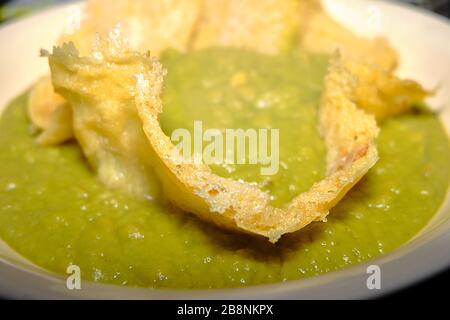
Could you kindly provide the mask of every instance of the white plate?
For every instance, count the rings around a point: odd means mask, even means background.
[[[0,242],[0,296],[35,298],[173,298],[203,298],[264,299],[365,298],[387,293],[413,283],[450,266],[450,200],[447,194],[447,200],[430,224],[415,238],[392,253],[360,265],[315,277],[283,283],[235,289],[201,290],[163,290],[127,288],[83,282],[81,290],[68,290],[62,277],[56,276],[33,265]],[[433,88],[439,85],[440,91],[430,102],[434,108],[442,110],[440,116],[446,127],[450,128],[450,27],[449,20],[411,7],[395,5],[385,1],[353,0],[324,0],[325,5],[333,16],[357,32],[364,34],[385,34],[400,53],[401,62],[398,74],[420,80],[426,87]],[[79,10],[81,4],[71,4],[50,9],[2,27],[0,31],[0,111],[12,99],[24,91],[41,75],[48,71],[47,61],[38,57],[39,48],[50,48],[68,22],[68,17]],[[382,271],[381,290],[368,290],[366,284],[367,276],[366,269],[369,264],[378,264]]]

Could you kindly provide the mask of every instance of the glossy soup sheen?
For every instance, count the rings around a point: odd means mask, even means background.
[[[317,222],[296,233],[285,236],[275,245],[254,237],[221,230],[180,212],[166,204],[153,201],[141,201],[107,189],[98,183],[75,142],[50,148],[34,144],[26,114],[26,93],[11,103],[0,120],[0,236],[13,248],[36,264],[59,273],[65,273],[68,264],[79,265],[83,279],[122,285],[178,288],[202,288],[235,287],[303,278],[339,269],[389,252],[407,241],[425,226],[443,201],[449,181],[450,148],[446,133],[435,115],[425,112],[413,112],[389,119],[381,124],[381,133],[378,140],[380,160],[369,173],[332,211],[327,223]],[[312,56],[298,52],[270,57],[251,52],[229,49],[211,49],[185,54],[169,51],[161,59],[169,72],[164,93],[165,112],[162,116],[162,127],[168,135],[176,128],[187,128],[192,131],[194,120],[202,120],[205,128],[280,128],[280,170],[275,176],[260,176],[257,165],[239,165],[213,166],[214,171],[221,175],[257,183],[271,194],[274,205],[281,205],[323,177],[325,149],[317,131],[317,109],[327,62],[325,56]]]

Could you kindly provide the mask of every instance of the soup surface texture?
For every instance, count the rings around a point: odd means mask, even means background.
[[[26,93],[11,103],[0,119],[0,237],[21,254],[39,266],[63,274],[70,263],[80,266],[83,279],[121,285],[178,288],[206,288],[235,287],[303,278],[335,270],[367,260],[395,249],[410,239],[427,224],[444,199],[449,181],[450,150],[447,135],[435,115],[425,112],[410,113],[388,119],[381,124],[381,133],[378,141],[380,160],[332,211],[326,223],[317,222],[293,234],[286,235],[275,245],[254,237],[221,230],[180,212],[162,201],[141,201],[116,191],[108,190],[99,183],[85,161],[76,142],[54,147],[40,146],[34,143],[26,113]],[[243,50],[219,48],[182,54],[175,51],[166,51],[161,61],[168,70],[163,99],[165,107],[161,123],[168,136],[176,129],[185,128],[192,132],[194,121],[202,121],[203,129],[250,128],[279,128],[279,170],[275,175],[261,176],[259,165],[239,164],[218,164],[212,166],[214,171],[223,176],[255,182],[271,194],[273,205],[281,206],[324,176],[325,149],[317,129],[317,111],[328,57],[295,52],[277,56],[267,56]]]

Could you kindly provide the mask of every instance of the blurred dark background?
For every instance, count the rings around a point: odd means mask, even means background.
[[[427,299],[436,299],[446,297],[442,294],[447,290],[450,283],[450,269],[446,271],[399,291],[382,298],[389,299],[393,298],[398,299],[416,300]],[[28,13],[38,9],[58,3],[73,1],[74,0],[0,0],[0,23]],[[419,6],[450,18],[450,0],[385,0],[385,1],[409,3],[413,5]]]
[[[450,1],[448,0],[390,0],[393,1],[405,2],[420,6],[425,8],[436,12],[437,13],[450,17]]]

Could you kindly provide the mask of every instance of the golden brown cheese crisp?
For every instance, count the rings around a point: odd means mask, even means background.
[[[97,35],[106,36],[119,22],[122,34],[126,37],[130,47],[137,51],[144,52],[148,50],[158,56],[161,52],[170,47],[180,50],[196,49],[214,46],[228,46],[250,49],[269,54],[275,54],[298,45],[300,38],[300,46],[309,51],[331,54],[338,47],[345,57],[379,65],[382,69],[389,70],[394,68],[397,60],[395,52],[383,39],[368,40],[358,37],[334,21],[323,9],[318,0],[154,0],[91,0],[86,3],[80,23],[79,28],[61,36],[58,43],[73,42],[81,55],[89,55]],[[71,138],[70,113],[65,105],[48,84],[48,80],[42,79],[36,86],[36,92],[29,101],[29,109],[32,120],[36,127],[44,129],[37,141],[44,144],[56,144]],[[414,84],[397,86],[391,81],[375,81],[369,86],[358,88],[358,95],[372,97],[358,103],[366,102],[367,109],[377,115],[387,110],[383,104],[395,104],[386,115],[394,114],[408,109],[412,103],[423,97],[420,86]],[[34,122],[36,113],[53,121],[47,124],[47,129]],[[392,97],[394,91],[400,94],[403,89],[405,98],[388,101],[382,97],[386,91]],[[57,113],[52,111],[61,108]],[[411,92],[415,92],[412,99]]]
[[[106,48],[104,41],[100,40],[95,49],[88,57],[80,57],[73,43],[54,48],[54,52],[49,57],[53,85],[58,93],[66,99],[71,107],[73,118],[73,128],[74,134],[84,154],[101,182],[109,188],[118,189],[141,198],[152,198],[158,195],[159,190],[157,180],[154,176],[152,165],[149,159],[150,148],[142,128],[142,124],[134,104],[134,99],[131,93],[134,88],[134,78],[128,75],[140,72],[141,68],[140,57],[138,53],[131,53],[123,59],[116,52],[120,51],[123,45],[121,38],[113,32]]]
[[[299,0],[204,0],[203,5],[202,12],[191,47],[194,49],[199,49],[207,47],[220,46],[244,48],[251,49],[262,53],[275,54],[293,47],[297,44],[297,40],[299,24]]]
[[[267,237],[271,242],[275,242],[284,234],[296,231],[315,221],[325,221],[329,211],[376,162],[378,157],[375,141],[379,131],[374,117],[360,109],[348,98],[355,86],[354,77],[342,64],[337,57],[332,63],[325,81],[325,87],[320,108],[320,125],[328,150],[328,174],[325,179],[314,184],[310,190],[297,196],[283,208],[275,208],[269,204],[269,195],[250,183],[223,178],[214,174],[207,165],[186,162],[172,143],[159,127],[159,115],[163,108],[160,98],[164,72],[156,59],[143,61],[143,72],[137,76],[136,97],[136,105],[144,125],[144,129],[154,153],[154,165],[164,188],[164,193],[172,202],[185,211],[191,212],[205,220],[226,228]]]
[[[34,126],[40,131],[36,139],[39,144],[49,145],[63,143],[73,137],[72,126],[72,116],[70,107],[64,98],[54,92],[51,80],[49,76],[46,76],[39,79],[30,92],[27,105],[28,114]]]
[[[296,231],[315,221],[325,221],[330,209],[358,182],[377,161],[378,155],[375,140],[379,131],[374,116],[366,112],[355,103],[356,91],[373,78],[363,74],[357,77],[361,70],[377,73],[376,69],[367,68],[357,63],[343,62],[337,53],[331,61],[325,81],[319,112],[319,126],[327,148],[327,177],[314,184],[309,191],[300,194],[282,208],[271,207],[269,195],[252,184],[216,176],[207,165],[186,160],[160,128],[159,116],[163,109],[161,98],[165,71],[156,57],[135,52],[126,46],[117,30],[106,39],[101,39],[90,56],[82,57],[72,44],[66,44],[49,55],[53,84],[59,94],[68,100],[73,110],[75,135],[87,157],[102,181],[109,187],[118,187],[142,195],[148,192],[154,173],[162,184],[164,196],[177,206],[219,226],[265,237],[274,243],[284,234]]]
[[[409,111],[415,105],[421,102],[428,96],[433,93],[422,88],[422,86],[413,80],[401,79],[375,65],[362,64],[347,60],[346,67],[359,78],[359,82],[355,90],[353,99],[359,107],[375,115],[378,121],[385,118]]]
[[[150,49],[153,54],[157,55],[167,48],[174,48],[180,50],[186,50],[200,14],[202,0],[112,0],[108,1],[102,0],[90,0],[85,4],[79,27],[69,33],[63,33],[58,41],[59,46],[64,43],[73,42],[82,55],[89,55],[98,35],[107,36],[119,23],[122,35],[133,50],[145,52]],[[39,144],[58,144],[72,137],[72,128],[69,108],[62,98],[54,93],[48,76],[39,80],[32,91],[28,106],[30,118],[36,127],[43,130],[36,140]],[[40,123],[38,117],[45,118],[46,122],[45,127]]]
[[[324,10],[319,0],[302,0],[300,3],[300,46],[306,50],[311,52],[331,54],[337,49],[339,49],[344,58],[377,65],[381,68],[389,71],[394,70],[398,63],[398,58],[396,53],[385,38],[379,38],[370,39],[357,36],[337,22]]]
[[[120,24],[122,34],[127,40],[132,49],[144,52],[150,50],[154,55],[158,55],[167,48],[174,48],[180,50],[186,50],[200,14],[202,0],[108,0],[90,0],[86,4],[80,28],[71,34],[64,34],[58,43],[73,41],[82,55],[88,55],[97,33],[103,36],[107,35],[116,25]]]

